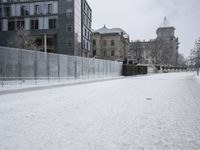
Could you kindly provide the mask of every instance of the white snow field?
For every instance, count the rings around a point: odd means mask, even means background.
[[[85,84],[35,91],[14,94],[0,95],[0,150],[200,150],[200,84],[194,74],[190,73],[170,73],[168,74],[162,74],[127,78],[108,81]]]

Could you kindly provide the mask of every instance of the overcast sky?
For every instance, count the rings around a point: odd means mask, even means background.
[[[178,36],[181,44],[179,50],[181,54],[182,52],[185,56],[189,55],[190,49],[194,47],[194,42],[200,35],[200,0],[88,0],[88,4],[89,3],[93,11],[93,26],[92,24],[93,29],[97,29],[101,28],[105,23],[108,28],[120,27],[124,29],[130,36],[130,40],[147,40],[151,39],[156,38],[156,30],[163,22],[165,15],[172,26],[176,27],[176,36]]]

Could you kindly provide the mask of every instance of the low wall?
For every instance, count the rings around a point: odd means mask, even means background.
[[[147,66],[135,65],[123,65],[122,74],[124,76],[130,76],[134,75],[147,74],[148,72],[148,67]]]

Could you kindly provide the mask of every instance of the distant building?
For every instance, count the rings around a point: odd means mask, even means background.
[[[92,52],[93,57],[101,58],[103,59],[118,60],[122,60],[122,59],[127,57],[128,52],[129,48],[129,36],[123,29],[119,28],[115,28],[109,29],[105,26],[104,27],[94,31],[92,34]]]
[[[8,43],[9,37],[13,35],[17,30],[23,30],[30,33],[36,40],[36,43],[40,51],[50,52],[54,53],[83,56],[82,55],[87,56],[91,50],[91,29],[92,15],[92,11],[86,0],[24,0],[0,0],[0,46],[9,46]]]
[[[133,59],[136,63],[145,64],[154,64],[169,65],[176,66],[178,63],[178,56],[179,42],[177,37],[175,37],[175,28],[170,26],[169,26],[168,22],[165,18],[163,23],[161,27],[158,28],[156,32],[157,34],[157,38],[152,40],[146,41],[139,41],[131,42],[130,45],[130,52],[129,50],[130,58]]]

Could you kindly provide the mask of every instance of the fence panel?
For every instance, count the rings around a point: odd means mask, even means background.
[[[48,54],[48,61],[49,67],[48,72],[50,79],[58,79],[59,77],[59,55],[52,54]]]
[[[68,79],[68,72],[69,74],[68,67],[68,56],[60,55],[59,56],[59,68],[60,72],[59,70],[60,74],[60,79]]]
[[[40,81],[60,80],[65,79],[69,80],[70,79],[89,79],[107,77],[113,76],[117,76],[121,75],[122,63],[120,62],[90,58],[71,56],[47,53],[36,51],[24,50],[4,47],[0,47],[0,76],[2,87],[6,83],[13,81],[12,83],[16,83],[20,81],[21,84],[27,81],[31,81],[30,82],[34,81],[36,83]]]
[[[21,71],[22,69],[21,73],[23,80],[23,81],[28,80],[33,80],[34,78],[35,68],[34,64],[35,66],[35,53],[31,51],[32,52],[26,51],[21,50],[20,52],[21,54],[20,53],[21,57]]]

